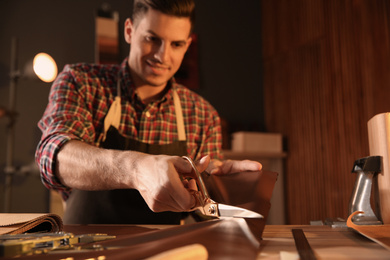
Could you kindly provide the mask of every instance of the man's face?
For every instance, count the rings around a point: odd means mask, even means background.
[[[179,68],[185,53],[191,42],[190,34],[191,24],[189,18],[182,18],[166,15],[158,11],[151,9],[134,23],[128,19],[125,25],[125,38],[127,42],[131,44],[129,59],[129,64],[132,76],[136,87],[146,86],[165,87],[167,82],[176,72]]]

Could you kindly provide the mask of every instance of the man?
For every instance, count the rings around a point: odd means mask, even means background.
[[[193,181],[187,182],[183,177],[193,177],[190,164],[179,156],[187,155],[197,161],[200,170],[207,169],[213,173],[223,174],[247,170],[260,170],[261,164],[249,161],[221,161],[221,137],[220,120],[216,111],[207,101],[174,81],[172,77],[179,68],[185,53],[191,42],[190,34],[193,26],[194,4],[192,0],[135,0],[132,19],[125,20],[124,40],[131,45],[129,56],[121,65],[102,65],[80,64],[65,67],[52,86],[48,105],[39,126],[43,133],[35,156],[41,169],[42,180],[47,187],[58,190],[66,202],[64,223],[179,223],[182,212],[190,211],[197,203],[189,190],[196,189]]]

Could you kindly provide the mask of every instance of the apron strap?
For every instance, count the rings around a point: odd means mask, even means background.
[[[185,141],[186,139],[186,132],[185,132],[183,116],[182,109],[180,102],[180,99],[176,91],[174,89],[173,91],[173,95],[175,110],[177,126],[178,135],[179,141]]]
[[[105,141],[107,132],[111,125],[118,129],[119,127],[121,116],[121,98],[118,96],[116,96],[114,101],[111,105],[109,110],[105,118],[104,123],[104,132],[103,141]]]
[[[119,79],[118,81],[118,96],[116,96],[114,101],[111,105],[107,114],[104,121],[104,132],[103,141],[105,141],[107,132],[111,125],[117,129],[119,129],[121,118],[121,101],[120,94]],[[179,141],[186,141],[186,134],[184,124],[182,109],[179,96],[175,90],[173,90],[173,95],[174,105],[176,117],[178,136]]]
[[[104,131],[103,142],[105,141],[107,132],[111,125],[118,129],[119,127],[121,116],[121,96],[120,79],[119,74],[118,72],[117,89],[117,96],[116,96],[114,101],[111,105],[107,114],[104,121]]]

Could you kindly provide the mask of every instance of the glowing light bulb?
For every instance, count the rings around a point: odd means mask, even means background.
[[[39,53],[34,57],[33,64],[33,68],[35,73],[42,81],[47,82],[52,82],[56,77],[58,72],[56,63],[55,62],[53,58],[49,55],[45,53]]]

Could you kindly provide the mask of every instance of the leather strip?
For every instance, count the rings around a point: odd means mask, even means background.
[[[353,216],[354,216],[360,213],[365,213],[360,211],[356,211],[351,214],[348,218],[347,222],[347,226],[354,229],[356,231],[362,235],[390,250],[390,236],[389,238],[390,230],[390,224],[378,225],[358,225],[353,223],[352,220]]]

